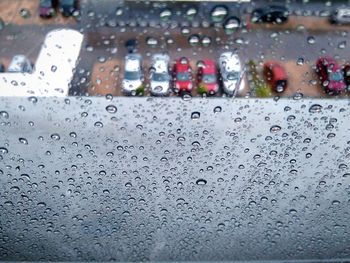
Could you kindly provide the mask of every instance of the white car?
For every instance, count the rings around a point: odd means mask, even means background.
[[[239,57],[236,53],[232,52],[225,52],[220,55],[219,60],[219,67],[223,89],[226,94],[230,96],[235,95],[240,91],[244,89],[245,85],[243,77],[244,77],[245,70],[242,67]]]
[[[136,93],[143,93],[144,91],[143,77],[142,68],[142,56],[139,54],[128,54],[125,58],[125,65],[124,78],[122,84],[122,88],[124,93],[134,95],[136,95]]]
[[[169,95],[170,88],[171,78],[169,70],[169,63],[170,59],[168,55],[164,54],[156,54],[152,56],[152,65],[150,69],[150,87],[152,95],[159,96]]]
[[[22,55],[15,55],[12,60],[8,68],[8,72],[15,73],[32,73],[33,69],[33,67],[30,61],[26,56]]]
[[[340,8],[338,9],[337,9],[332,13],[330,17],[330,21],[333,23],[346,24],[350,23],[350,8]]]

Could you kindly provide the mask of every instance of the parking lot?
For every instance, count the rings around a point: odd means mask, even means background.
[[[148,84],[148,70],[150,66],[150,58],[153,54],[165,52],[169,54],[172,61],[180,57],[185,56],[189,58],[194,74],[196,70],[196,62],[208,58],[217,61],[220,54],[228,50],[236,50],[244,64],[253,59],[257,64],[260,71],[264,60],[277,60],[286,70],[288,77],[288,88],[280,96],[290,97],[297,93],[301,93],[306,97],[328,97],[320,86],[315,70],[315,63],[318,57],[326,54],[336,58],[341,65],[350,60],[347,45],[349,41],[349,26],[330,24],[327,17],[290,15],[289,21],[283,25],[255,24],[250,23],[249,14],[242,12],[241,19],[244,23],[242,27],[232,34],[227,34],[223,28],[217,25],[204,27],[200,25],[193,26],[179,22],[164,24],[157,26],[131,24],[126,20],[121,23],[111,26],[107,19],[108,15],[105,10],[115,10],[117,5],[114,1],[107,1],[103,11],[96,4],[92,6],[93,1],[83,0],[80,4],[81,21],[72,17],[64,18],[60,15],[50,19],[39,18],[37,9],[38,1],[21,0],[15,1],[5,0],[0,2],[0,16],[7,25],[0,32],[0,60],[6,67],[14,54],[25,54],[34,62],[45,36],[52,29],[66,27],[76,29],[83,33],[85,38],[75,76],[72,83],[71,95],[102,95],[111,94],[115,96],[124,96],[121,87],[124,71],[124,58],[127,53],[125,42],[130,39],[136,39],[138,43],[137,50],[143,57],[144,61],[143,65],[146,88]],[[247,82],[246,88],[237,96],[246,97],[254,97],[255,93],[252,85]],[[203,45],[200,40],[209,38],[210,42]],[[192,95],[199,96],[194,88]],[[223,96],[222,91],[214,96]],[[200,41],[189,41],[194,37]],[[151,96],[147,90],[145,96]],[[245,77],[249,78],[249,71]]]

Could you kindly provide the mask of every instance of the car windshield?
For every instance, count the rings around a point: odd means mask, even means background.
[[[48,7],[46,8],[52,7],[52,3],[51,0],[40,0],[40,6],[43,7]]]
[[[170,79],[170,78],[169,74],[165,73],[153,73],[152,76],[152,80],[158,82],[162,82],[169,81]]]
[[[238,80],[240,75],[241,74],[237,71],[233,71],[228,73],[227,74],[227,80]]]
[[[190,80],[190,76],[189,72],[178,72],[176,75],[176,79],[179,81],[186,81]]]
[[[60,4],[62,5],[66,5],[69,6],[73,5],[75,0],[60,0]]]
[[[216,74],[204,74],[203,77],[202,81],[207,84],[212,83],[216,83],[217,79]]]
[[[334,72],[330,74],[329,79],[332,81],[342,81],[343,79],[343,74],[341,72],[337,71],[338,72]]]
[[[124,77],[125,79],[130,80],[140,80],[141,75],[140,72],[136,71],[126,71]]]

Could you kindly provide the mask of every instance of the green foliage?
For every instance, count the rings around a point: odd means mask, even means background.
[[[145,86],[146,85],[142,84],[136,89],[136,95],[143,96],[145,91]]]
[[[202,83],[201,82],[198,86],[198,93],[202,95],[203,94],[209,93],[208,92],[208,88]]]
[[[272,95],[271,87],[268,84],[264,83],[259,84],[261,85],[255,86],[255,93],[257,97],[265,98],[267,97],[271,97]]]
[[[253,91],[254,91],[256,96],[261,98],[270,97],[272,96],[272,90],[270,86],[260,77],[258,72],[257,69],[256,63],[252,60],[251,59],[248,63],[251,76],[252,76],[252,83],[254,87]]]

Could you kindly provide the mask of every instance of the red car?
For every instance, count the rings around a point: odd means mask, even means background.
[[[174,83],[174,87],[175,91],[179,93],[186,92],[190,92],[192,91],[193,85],[192,81],[193,79],[191,65],[190,67],[189,61],[186,57],[182,57],[182,58],[177,59],[175,65],[174,63],[173,71]]]
[[[210,95],[217,93],[218,89],[219,89],[218,78],[217,79],[218,73],[216,63],[212,60],[207,59],[207,60],[200,61],[198,64],[197,78],[198,88],[198,93],[203,94],[203,93],[212,94]]]
[[[55,15],[55,11],[57,4],[57,0],[40,0],[39,7],[39,13],[40,17],[45,18],[49,18]]]
[[[339,65],[333,58],[324,56],[318,59],[316,65],[316,71],[324,88],[327,93],[332,94],[338,94],[346,90],[346,85],[344,81],[344,78],[343,73],[340,66]]]
[[[280,93],[284,91],[287,87],[288,83],[288,79],[287,74],[283,67],[278,63],[274,61],[268,61],[264,63],[263,67],[263,71],[266,82],[268,83],[275,92]]]

